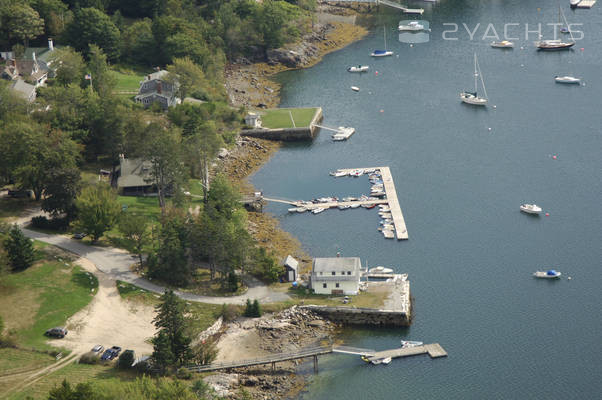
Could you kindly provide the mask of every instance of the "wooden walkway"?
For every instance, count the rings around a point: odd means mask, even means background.
[[[392,358],[396,358],[413,356],[423,354],[428,354],[432,358],[436,358],[443,357],[447,356],[447,352],[437,343],[432,344],[427,344],[419,346],[406,348],[400,348],[389,350],[382,351],[374,353],[373,355],[366,358],[370,361],[376,359],[380,359],[389,357]]]
[[[392,218],[396,233],[397,240],[406,240],[409,238],[405,222],[398,199],[394,182],[389,167],[374,167],[372,168],[363,168],[364,170],[369,169],[378,170],[381,174],[385,193],[387,198],[380,203],[375,201],[368,202],[372,204],[388,204],[391,211]],[[350,172],[362,168],[354,168],[352,169],[339,169],[340,172]]]

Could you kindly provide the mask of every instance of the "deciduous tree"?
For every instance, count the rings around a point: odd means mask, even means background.
[[[132,214],[126,211],[121,217],[118,224],[119,230],[130,243],[132,247],[135,251],[139,258],[140,265],[142,266],[143,262],[142,253],[145,246],[149,243],[150,237],[148,229],[148,219],[141,215]]]
[[[82,55],[70,47],[64,47],[62,48],[58,48],[53,51],[50,58],[53,64],[58,66],[56,70],[56,76],[55,78],[58,83],[64,86],[74,83],[79,84],[84,77],[85,65]]]
[[[84,188],[77,198],[75,203],[77,210],[77,220],[75,224],[76,228],[91,235],[93,242],[95,242],[108,230],[114,225],[120,212],[120,208],[115,191],[107,185],[101,184]]]
[[[120,53],[120,32],[109,16],[96,8],[90,7],[77,10],[72,20],[66,28],[66,37],[68,41],[76,50],[88,55],[90,49],[89,45],[94,44],[101,48],[107,54],[108,60],[117,60]]]

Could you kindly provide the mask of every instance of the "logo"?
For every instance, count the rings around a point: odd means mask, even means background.
[[[399,22],[398,30],[399,32],[399,42],[404,43],[409,43],[414,44],[421,43],[425,43],[430,41],[430,25],[429,21],[423,20],[403,20]]]

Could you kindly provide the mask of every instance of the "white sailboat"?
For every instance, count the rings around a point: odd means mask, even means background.
[[[392,52],[387,50],[386,33],[386,27],[383,27],[384,41],[384,50],[374,50],[371,54],[372,57],[380,57],[391,56],[395,53]]]
[[[541,37],[539,41],[535,42],[536,47],[540,50],[549,50],[547,51],[556,50],[564,50],[573,47],[576,43],[572,34],[572,33],[568,27],[568,24],[565,16],[562,10],[559,6],[559,22],[561,27],[566,27],[567,32],[570,36],[572,40],[566,41],[561,40],[563,39],[558,39],[542,40]],[[562,18],[563,21],[561,21],[561,16]],[[561,23],[564,22],[564,25]]]
[[[477,58],[476,53],[474,55],[474,65],[475,69],[474,73],[475,85],[473,92],[465,91],[460,93],[460,97],[462,102],[473,105],[484,106],[488,103],[488,98],[483,78],[480,69]],[[478,94],[478,79],[480,78],[483,89],[484,97],[480,97]]]

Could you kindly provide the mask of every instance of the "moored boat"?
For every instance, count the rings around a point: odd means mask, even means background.
[[[351,90],[356,91],[354,92],[359,92],[360,90],[360,88],[356,86],[351,86]]]
[[[480,69],[477,58],[476,53],[474,55],[474,81],[475,85],[474,87],[474,91],[465,91],[460,93],[460,97],[462,102],[473,105],[481,106],[485,106],[488,102],[487,95],[482,74],[480,73]],[[484,97],[480,97],[477,92],[478,86],[478,81],[479,77],[483,87]]]
[[[425,30],[425,26],[421,24],[417,21],[411,21],[407,24],[401,24],[401,22],[398,26],[398,31],[404,31],[417,32]]]
[[[580,0],[570,0],[570,8],[577,8],[578,4],[582,1]]]
[[[542,208],[538,206],[535,204],[529,204],[525,203],[520,205],[520,211],[524,212],[529,214],[538,215],[542,212]]]
[[[352,66],[347,68],[347,71],[350,72],[366,72],[369,70],[369,66],[365,65],[358,65],[356,66]]]
[[[580,80],[582,79],[571,76],[555,76],[555,78],[554,78],[556,83],[571,84],[578,84],[582,81]]]
[[[411,341],[401,340],[401,347],[403,348],[407,348],[419,346],[423,345],[423,342],[419,341]]]
[[[558,279],[562,276],[561,272],[557,271],[554,269],[549,269],[551,270],[543,271],[537,271],[532,275],[536,278],[545,279]]]
[[[313,215],[314,214],[318,214],[326,210],[325,208],[319,207],[312,210]]]
[[[494,41],[490,43],[491,47],[496,48],[512,48],[514,47],[514,43],[510,41],[506,40],[502,40],[504,41]]]

